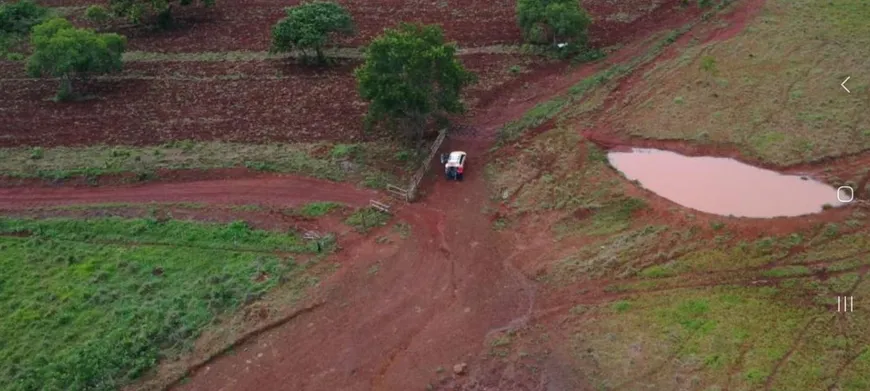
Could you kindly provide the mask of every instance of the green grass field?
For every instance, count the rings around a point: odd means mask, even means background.
[[[21,178],[65,179],[76,176],[96,178],[102,175],[126,173],[137,173],[146,178],[153,177],[158,169],[205,169],[245,167],[256,171],[290,173],[337,181],[352,181],[368,187],[381,188],[405,171],[414,170],[417,162],[412,154],[395,146],[381,143],[340,144],[320,143],[275,144],[240,144],[236,143],[179,141],[163,145],[146,147],[104,146],[42,148],[0,148],[0,171],[6,176]]]
[[[292,254],[314,253],[316,247],[291,233],[267,232],[252,229],[240,222],[225,225],[207,224],[169,220],[107,218],[84,220],[53,219],[47,220],[25,220],[0,218],[0,313],[0,388],[7,390],[62,390],[69,389],[114,390],[142,375],[162,359],[175,357],[189,350],[197,336],[218,317],[258,298],[276,286],[297,291],[296,298],[318,280],[306,273],[306,266],[294,261]]]
[[[870,18],[870,3],[862,0],[825,1],[813,0],[768,0],[764,5],[761,14],[733,38],[704,44],[695,43],[674,58],[660,63],[643,75],[643,83],[636,83],[624,100],[630,103],[613,107],[614,127],[634,137],[679,140],[711,144],[735,145],[745,156],[780,165],[785,165],[854,153],[870,149],[870,114],[867,97],[870,92]],[[839,85],[847,76],[851,76],[848,93]]]

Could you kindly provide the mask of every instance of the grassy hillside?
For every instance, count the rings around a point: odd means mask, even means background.
[[[686,141],[686,145],[734,146],[746,157],[782,166],[870,150],[870,30],[870,3],[862,1],[767,0],[760,14],[729,39],[703,42],[698,34],[671,57],[630,75],[593,84],[581,100],[560,106],[543,132],[502,147],[488,171],[494,198],[509,207],[499,215],[500,227],[519,227],[529,223],[551,228],[552,248],[546,260],[517,261],[542,263],[517,265],[533,271],[550,301],[537,302],[539,317],[532,326],[510,335],[513,345],[499,356],[521,367],[528,353],[568,358],[571,376],[598,390],[870,390],[870,318],[863,302],[870,289],[865,280],[870,264],[869,208],[861,205],[826,215],[762,221],[703,215],[652,199],[635,183],[627,181],[608,165],[604,153],[582,137],[580,131],[591,129],[611,136]],[[854,296],[855,312],[837,313],[837,296]],[[733,27],[714,20],[709,22],[722,33]],[[848,94],[838,84],[851,74]]]
[[[674,58],[660,63],[647,73],[627,92],[625,105],[614,106],[611,113],[614,131],[641,138],[674,139],[710,144],[723,143],[735,145],[748,157],[783,165],[859,152],[870,148],[870,61],[870,3],[862,0],[825,1],[811,0],[768,0],[759,16],[733,38],[705,43],[697,42]],[[840,83],[849,75],[851,95],[841,88]]]

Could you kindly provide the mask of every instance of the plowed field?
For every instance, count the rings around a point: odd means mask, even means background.
[[[25,78],[22,63],[0,62],[4,94],[0,98],[0,120],[6,129],[0,140],[0,146],[38,145],[43,147],[62,145],[86,145],[98,143],[140,145],[187,139],[250,142],[280,141],[295,142],[321,140],[359,140],[376,136],[364,134],[362,119],[367,106],[358,97],[352,70],[359,63],[347,62],[331,68],[317,69],[276,61],[252,62],[130,62],[123,73],[98,80],[86,87],[94,99],[69,103],[56,103],[49,100],[56,89],[57,81]],[[469,55],[461,58],[468,68],[478,74],[479,82],[467,92],[472,110],[477,101],[488,102],[491,96],[509,85],[522,85],[530,76],[525,72],[543,65],[522,66],[523,72],[511,73],[509,67],[526,62],[521,58],[504,55]]]
[[[337,42],[343,46],[363,46],[385,28],[395,26],[399,21],[441,24],[447,38],[467,47],[521,42],[521,34],[516,25],[515,0],[476,0],[464,1],[454,0],[410,1],[391,0],[363,1],[339,0],[353,15],[357,30],[356,36],[341,39]],[[122,32],[131,37],[131,50],[172,52],[247,50],[265,50],[269,48],[270,27],[284,16],[283,8],[297,4],[301,1],[256,0],[220,1],[213,9],[194,8],[177,10],[178,28],[161,32],[132,30]],[[680,7],[680,1],[670,0],[583,0],[582,4],[596,20],[590,32],[594,44],[605,46],[625,42],[626,38],[663,26],[662,22],[680,14],[696,15],[697,7]],[[69,7],[81,7],[95,2],[85,0],[44,0],[38,2],[47,5]],[[84,8],[77,8],[70,11],[73,17],[82,15]]]

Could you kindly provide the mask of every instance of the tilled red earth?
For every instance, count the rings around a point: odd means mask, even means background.
[[[501,44],[516,44],[522,42],[522,35],[516,24],[516,0],[446,0],[412,1],[392,0],[362,1],[340,0],[348,8],[356,23],[357,34],[352,37],[341,37],[336,42],[344,47],[365,45],[386,28],[393,27],[401,21],[441,25],[448,39],[467,47]],[[125,29],[118,31],[130,37],[130,50],[165,52],[187,52],[249,50],[268,50],[270,43],[270,28],[285,15],[283,8],[298,4],[299,0],[280,1],[276,0],[217,0],[217,6],[211,9],[196,7],[177,9],[176,14],[179,26],[169,31],[151,31],[139,29]],[[682,13],[697,14],[697,6],[682,8],[680,0],[582,0],[582,4],[596,20],[590,30],[593,43],[602,47],[626,41],[626,39],[659,27],[661,22]],[[81,6],[96,3],[88,0],[42,0],[38,3],[56,6]],[[84,10],[73,13],[73,18],[78,19]]]
[[[0,147],[35,145],[46,147],[62,145],[121,144],[132,145],[157,144],[174,140],[216,140],[245,142],[339,140],[355,141],[378,136],[364,133],[362,121],[367,105],[359,99],[352,71],[359,63],[348,61],[330,68],[312,68],[279,61],[233,62],[135,62],[127,64],[124,72],[112,79],[93,82],[84,88],[94,99],[79,102],[57,103],[48,100],[56,91],[57,81],[26,79],[21,63],[0,61],[0,73],[4,92],[0,97],[0,123],[4,124]],[[467,95],[472,111],[479,103],[488,103],[499,91],[523,84],[533,77],[548,73],[565,67],[534,63],[513,56],[480,54],[463,56],[462,60],[469,69],[478,74],[479,82],[469,89]],[[509,72],[510,66],[524,63],[524,73],[516,74]]]

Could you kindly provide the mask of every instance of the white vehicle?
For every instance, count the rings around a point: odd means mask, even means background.
[[[449,181],[451,179],[460,181],[463,179],[464,167],[466,160],[466,152],[460,151],[454,151],[449,154],[441,154],[441,161],[445,168],[445,176]]]

